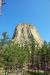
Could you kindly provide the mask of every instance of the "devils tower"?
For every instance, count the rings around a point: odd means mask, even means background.
[[[43,42],[38,32],[37,31],[37,30],[33,25],[29,24],[18,24],[15,28],[14,35],[13,33],[13,38],[12,38],[15,43],[23,44],[24,45],[26,41],[29,45],[30,42],[31,44],[33,37],[35,40],[39,45],[40,47],[43,43]]]

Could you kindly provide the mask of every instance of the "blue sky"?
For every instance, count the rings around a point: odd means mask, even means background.
[[[43,40],[50,41],[50,0],[2,0],[7,4],[3,5],[2,10],[2,16],[0,16],[0,39],[1,37],[2,32],[6,32],[4,31],[8,32],[8,33],[10,36],[11,38],[12,36],[16,25],[22,23],[28,23],[32,24],[36,27],[39,32],[39,33]]]

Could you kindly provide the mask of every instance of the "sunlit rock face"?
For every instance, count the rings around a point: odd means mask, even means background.
[[[15,43],[18,43],[23,45],[27,44],[25,43],[29,44],[33,41],[33,37],[35,39],[36,43],[38,43],[40,47],[43,43],[43,42],[39,34],[34,26],[30,24],[20,24],[16,26],[15,29],[13,36],[13,38],[12,38]]]

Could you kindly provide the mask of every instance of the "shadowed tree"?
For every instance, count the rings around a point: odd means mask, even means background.
[[[3,56],[3,51],[8,42],[8,37],[7,32],[3,32],[2,34],[2,38],[0,40],[0,66],[3,66],[3,65],[2,61],[3,63],[3,58],[2,54]],[[2,65],[1,65],[1,64],[2,64]]]
[[[2,39],[1,37],[0,42],[3,48],[7,45],[9,40],[8,33],[7,32],[3,32],[2,35]]]
[[[41,67],[44,71],[44,74],[47,75],[48,75],[47,72],[48,60],[48,46],[46,41],[44,41],[44,43],[41,49]]]

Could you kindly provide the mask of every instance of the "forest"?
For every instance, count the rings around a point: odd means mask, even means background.
[[[46,42],[44,39],[44,43],[41,48],[40,46],[39,48],[39,46],[35,41],[33,38],[31,45],[30,43],[28,46],[27,42],[24,46],[18,45],[20,44],[15,44],[13,40],[12,42],[12,39],[9,37],[7,32],[3,32],[2,34],[2,38],[0,38],[0,70],[4,71],[4,75],[50,75],[50,42]],[[14,74],[11,74],[12,73]]]

